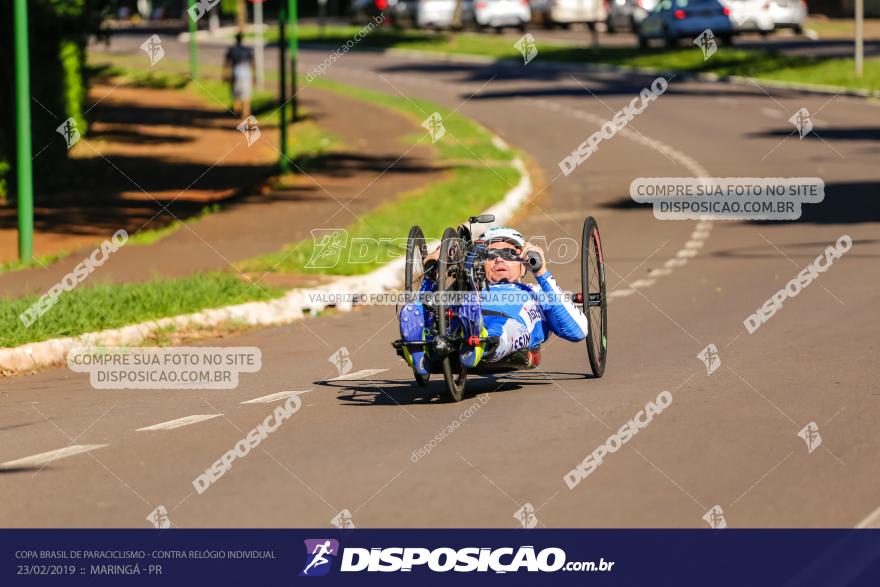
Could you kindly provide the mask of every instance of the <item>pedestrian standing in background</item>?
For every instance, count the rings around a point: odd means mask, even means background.
[[[235,44],[226,53],[224,64],[224,78],[230,83],[232,96],[232,110],[245,119],[251,115],[251,100],[253,89],[253,80],[255,68],[253,51],[242,44],[243,36],[240,31],[236,36]]]

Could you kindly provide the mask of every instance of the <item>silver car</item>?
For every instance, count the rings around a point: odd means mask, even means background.
[[[607,13],[604,0],[530,0],[529,2],[534,21],[549,29],[558,26],[568,27],[576,23],[584,23],[593,29],[598,22],[605,21]]]
[[[730,16],[736,31],[755,31],[765,35],[776,30],[784,28],[791,28],[798,34],[802,34],[807,14],[806,3],[802,0],[720,0],[731,12]]]
[[[456,1],[454,0],[417,0],[414,4],[415,19],[416,25],[420,28],[447,29],[452,28]],[[473,19],[473,2],[470,0],[463,0],[461,18],[463,23],[467,23]]]
[[[609,33],[614,33],[622,29],[626,29],[637,32],[639,23],[654,9],[657,0],[609,0],[608,5],[608,15],[606,23],[606,27]]]
[[[685,38],[694,39],[709,30],[714,37],[720,38],[723,44],[730,44],[734,28],[729,16],[731,10],[724,6],[717,0],[660,0],[653,11],[641,22],[637,33],[640,48],[647,48],[649,39],[663,39],[668,47],[675,47],[680,39]]]

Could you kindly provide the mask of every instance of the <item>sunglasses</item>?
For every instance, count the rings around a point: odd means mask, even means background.
[[[519,261],[521,260],[515,248],[497,248],[488,250],[488,258],[491,259],[499,258],[506,261]]]

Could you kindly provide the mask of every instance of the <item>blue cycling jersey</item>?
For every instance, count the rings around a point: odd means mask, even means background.
[[[538,285],[519,283],[502,283],[492,284],[480,293],[483,322],[490,336],[498,336],[501,340],[488,361],[496,361],[521,348],[534,349],[547,340],[552,333],[572,342],[583,340],[588,333],[588,318],[566,298],[553,276],[549,271],[537,277]],[[420,288],[424,291],[434,291],[437,284],[426,278]]]

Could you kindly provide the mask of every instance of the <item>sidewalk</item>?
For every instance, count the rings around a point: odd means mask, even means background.
[[[153,276],[178,277],[202,270],[222,270],[241,259],[280,249],[283,245],[309,237],[312,228],[348,226],[362,213],[397,195],[443,178],[431,146],[412,147],[403,138],[422,131],[415,122],[383,108],[310,87],[300,95],[302,106],[322,128],[342,138],[344,149],[312,161],[307,175],[297,175],[285,189],[270,190],[266,181],[275,171],[278,154],[277,129],[263,129],[263,136],[248,149],[244,135],[234,128],[240,121],[220,106],[210,107],[189,92],[176,90],[94,86],[90,96],[92,103],[100,101],[90,114],[91,132],[72,150],[78,171],[93,184],[65,190],[60,200],[47,207],[38,193],[35,212],[35,254],[39,256],[67,249],[72,255],[52,266],[0,274],[0,293],[12,297],[45,291],[81,262],[97,245],[121,227],[133,234],[140,229],[154,229],[198,213],[205,206],[219,201],[222,210],[191,223],[155,244],[123,247],[88,281],[136,282],[150,280]],[[15,259],[16,233],[15,209],[0,209],[0,260]],[[164,203],[174,216],[159,211]]]

